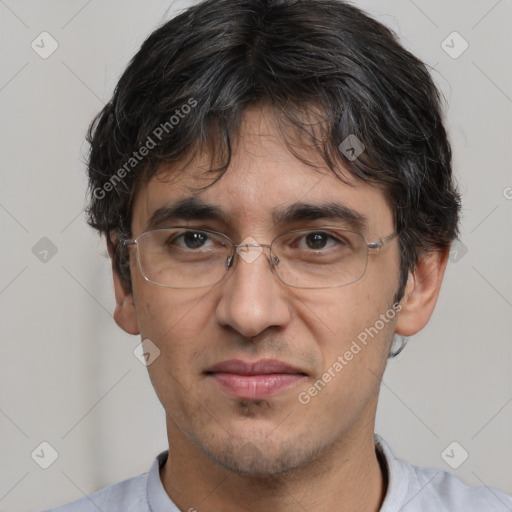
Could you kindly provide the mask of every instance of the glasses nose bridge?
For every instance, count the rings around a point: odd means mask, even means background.
[[[255,247],[270,248],[271,246],[271,244],[252,243],[243,243],[245,242],[238,244],[233,244],[234,250],[236,250],[241,247]]]
[[[278,261],[273,261],[271,250],[272,244],[266,244],[254,242],[243,242],[238,244],[232,243],[232,248],[231,253],[228,258],[226,262],[226,266],[228,269],[232,266],[234,259],[235,252],[237,253],[239,258],[241,258],[250,263],[259,257],[259,253],[255,258],[246,259],[241,253],[241,249],[245,247],[261,248],[263,253],[263,250],[268,249],[269,252],[267,256],[268,263],[274,268]]]

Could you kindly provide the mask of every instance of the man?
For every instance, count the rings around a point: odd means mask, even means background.
[[[457,235],[459,197],[452,180],[450,148],[442,122],[439,95],[423,64],[399,45],[391,32],[353,6],[337,0],[209,0],[192,7],[153,32],[130,63],[111,100],[91,125],[89,224],[107,237],[116,297],[115,322],[128,333],[141,336],[152,383],[166,413],[169,450],[157,456],[149,474],[121,482],[57,511],[280,511],[512,511],[512,499],[496,489],[468,487],[452,475],[399,462],[373,429],[380,385],[388,357],[398,351],[399,340],[421,331],[433,312],[445,270],[450,243]]]

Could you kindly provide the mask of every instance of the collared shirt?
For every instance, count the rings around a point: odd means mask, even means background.
[[[420,468],[395,458],[389,447],[379,435],[375,434],[375,448],[387,465],[388,487],[380,512],[512,512],[512,498],[501,491],[484,486],[472,487],[465,484],[452,474],[436,469]],[[164,451],[156,457],[148,473],[115,484],[67,505],[52,509],[44,512],[188,512],[179,510],[167,494],[160,479],[160,469],[166,462],[169,451]]]

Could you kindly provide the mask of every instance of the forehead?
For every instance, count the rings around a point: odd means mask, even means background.
[[[382,235],[382,231],[393,229],[393,216],[382,188],[357,180],[346,168],[339,168],[349,183],[344,183],[326,164],[320,156],[301,141],[294,144],[294,149],[306,157],[309,165],[294,156],[280,134],[272,113],[267,107],[257,107],[246,110],[228,170],[218,181],[208,186],[218,176],[208,172],[212,167],[211,156],[204,152],[187,161],[186,166],[162,166],[152,178],[138,190],[133,207],[132,232],[134,236],[147,229],[155,218],[172,210],[183,213],[187,206],[204,220],[208,219],[208,211],[219,229],[223,223],[236,232],[249,228],[267,232],[276,226],[278,220],[285,223],[288,216],[296,220],[314,217],[310,209],[308,214],[300,213],[294,217],[289,212],[303,205],[312,207],[323,206],[332,213],[352,221],[369,235],[374,234]],[[201,209],[205,205],[214,207]]]

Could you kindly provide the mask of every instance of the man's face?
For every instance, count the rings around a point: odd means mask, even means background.
[[[275,474],[307,464],[333,447],[372,433],[380,381],[390,348],[395,320],[389,312],[399,281],[399,255],[396,238],[369,257],[365,276],[355,284],[327,289],[292,289],[279,280],[269,263],[267,249],[251,263],[240,257],[221,282],[211,287],[199,289],[173,289],[156,286],[144,280],[137,265],[134,247],[131,256],[131,270],[138,323],[142,339],[150,339],[162,352],[147,370],[168,417],[168,434],[226,469],[257,475]],[[316,170],[294,158],[277,132],[271,113],[263,108],[248,110],[231,166],[218,182],[201,191],[195,190],[213,178],[203,175],[209,158],[198,157],[182,174],[154,177],[136,196],[132,225],[134,237],[140,234],[154,211],[191,196],[222,209],[229,219],[226,224],[218,220],[172,220],[167,225],[183,225],[223,232],[237,244],[249,237],[268,245],[276,236],[288,230],[324,226],[347,227],[343,219],[318,219],[275,225],[270,212],[299,202],[318,205],[337,201],[366,218],[365,238],[372,243],[394,232],[392,212],[381,190],[353,179],[353,187],[340,181],[318,156]],[[213,366],[226,361],[257,362],[263,360],[277,360],[293,367],[292,375],[255,378],[211,371]],[[357,336],[371,327],[372,334],[364,345]],[[264,392],[268,382],[278,385],[270,392]],[[386,321],[378,322],[387,311]],[[317,382],[316,392],[310,389]]]

